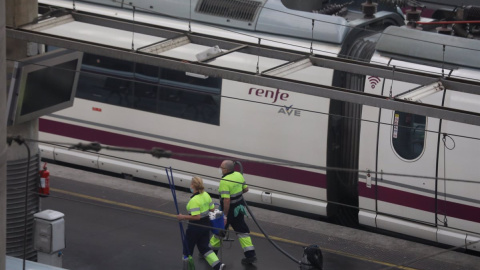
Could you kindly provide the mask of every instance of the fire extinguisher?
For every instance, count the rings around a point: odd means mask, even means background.
[[[49,188],[50,190],[49,183],[49,172],[47,169],[47,163],[44,163],[43,169],[39,171],[40,175],[39,194],[42,197],[48,197],[49,195]]]

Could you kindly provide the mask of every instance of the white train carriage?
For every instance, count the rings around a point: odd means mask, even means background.
[[[480,210],[478,176],[479,127],[296,93],[290,91],[166,69],[94,55],[85,54],[75,106],[40,119],[40,136],[42,140],[72,143],[97,141],[103,144],[147,149],[159,147],[183,154],[170,159],[157,159],[147,155],[102,150],[99,154],[70,150],[60,145],[42,145],[41,150],[44,158],[165,183],[164,167],[172,166],[179,186],[188,187],[192,173],[204,176],[208,192],[216,193],[219,179],[218,166],[222,157],[249,161],[244,163],[246,179],[251,186],[247,199],[256,203],[324,216],[345,225],[361,224],[455,246],[479,240]],[[314,53],[336,55],[389,66],[395,66],[475,80],[479,78],[478,59],[465,57],[462,51],[451,53],[444,61],[435,54],[424,57],[433,48],[416,44],[412,40],[435,41],[435,34],[400,28],[403,22],[397,13],[380,12],[372,19],[347,20],[343,18],[288,10],[278,1],[249,1],[258,5],[249,24],[239,20],[229,20],[198,9],[196,4],[210,1],[192,0],[193,27],[195,31],[253,43],[262,38],[266,45],[305,52],[312,49]],[[387,96],[396,96],[418,86],[404,82],[344,72],[313,66],[289,73],[283,77],[320,84],[337,86]],[[235,52],[213,60],[212,65],[254,72],[257,68],[261,72],[286,61]],[[414,101],[479,112],[480,98],[476,95],[446,90],[426,95]],[[105,29],[94,26],[88,31],[77,31],[72,27],[58,27],[51,28],[51,34],[76,37],[101,31],[94,42],[106,44],[123,42],[128,49],[131,31],[115,31],[115,37]],[[91,3],[112,4],[108,1],[90,1],[76,4],[77,10],[126,19],[132,14],[127,5],[114,7],[96,5]],[[184,21],[138,11],[135,21],[185,30]],[[160,55],[191,61],[208,47],[188,43]],[[295,30],[289,23],[278,21],[278,9],[308,18],[310,32],[301,29],[304,23]],[[451,46],[474,48],[479,41],[449,36]],[[167,6],[168,14],[182,19],[191,16],[170,1]],[[39,3],[71,8],[71,1],[43,0]],[[326,23],[315,28],[314,41],[310,41],[312,17]],[[161,9],[144,1],[133,1],[134,5],[156,11]],[[202,24],[197,21],[236,27],[235,32]],[[405,31],[409,35],[417,35],[415,39],[394,38]],[[371,30],[382,31],[389,26],[384,35],[374,34]],[[410,45],[393,49],[395,42]],[[469,181],[450,181],[443,178],[460,179]],[[201,158],[202,154],[219,159]],[[343,168],[348,170],[334,170],[329,168]],[[476,245],[466,247],[476,250]],[[411,54],[414,47],[417,55]]]
[[[374,121],[362,123],[359,169],[373,172],[359,174],[359,189],[360,223],[421,238],[457,246],[461,246],[478,240],[478,222],[480,201],[476,195],[480,189],[478,176],[480,172],[478,152],[480,145],[478,138],[480,127],[476,126],[384,109],[373,108],[364,106],[362,118]],[[372,61],[391,66],[399,65],[436,74],[440,77],[479,79],[478,68],[478,54],[472,52],[478,48],[478,41],[461,39],[431,33],[399,28],[388,28],[378,42]],[[407,97],[413,101],[480,113],[480,100],[478,95],[449,90],[436,89],[425,87],[416,92],[412,90]],[[367,80],[364,88],[366,92],[387,96],[399,96],[419,86],[393,80],[382,80],[370,75],[371,80]],[[412,40],[407,41],[400,38],[406,36]],[[468,248],[478,250],[474,244]],[[447,45],[445,51],[441,44]]]

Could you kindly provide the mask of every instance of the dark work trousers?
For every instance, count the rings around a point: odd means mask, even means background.
[[[186,232],[186,237],[187,247],[184,247],[183,254],[186,255],[193,255],[195,245],[197,246],[199,251],[203,255],[210,250],[209,243],[210,233],[210,229],[205,227],[195,226],[197,225],[193,223],[188,225]],[[206,226],[210,226],[209,220],[206,222],[202,222],[201,225]],[[188,246],[188,251],[187,249]]]
[[[236,216],[238,217],[234,217],[234,209],[230,209],[230,210],[227,217],[227,223],[224,230],[228,230],[230,224],[236,233],[246,234],[250,234],[250,231],[244,219],[244,215],[240,213]],[[255,250],[244,251],[244,256],[248,258],[256,256]]]

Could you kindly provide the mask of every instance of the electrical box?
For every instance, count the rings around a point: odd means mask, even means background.
[[[272,193],[268,192],[262,192],[261,197],[261,201],[264,203],[272,204]]]
[[[60,212],[52,210],[44,210],[44,211],[34,214],[34,247],[37,251],[45,253],[50,254],[57,252],[65,248],[65,227],[64,214]]]

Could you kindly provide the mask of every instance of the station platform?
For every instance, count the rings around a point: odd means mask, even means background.
[[[167,188],[56,165],[49,164],[51,179],[51,197],[41,199],[41,210],[51,209],[65,214],[67,246],[63,253],[63,268],[70,269],[100,270],[109,269],[182,269],[182,247],[178,222],[175,218],[175,208],[172,197],[171,191]],[[480,264],[480,257],[370,232],[348,228],[310,219],[254,207],[250,207],[267,234],[285,251],[295,258],[301,259],[304,247],[312,244],[319,245],[323,254],[323,269],[417,269],[454,270],[477,269]],[[225,241],[219,256],[228,269],[301,269],[296,262],[275,249],[260,232],[259,228],[251,220],[247,219],[258,260],[255,264],[249,265],[240,264],[244,254],[234,233],[230,231],[230,237],[234,241]],[[177,191],[177,199],[182,213],[186,214],[185,207],[190,195],[186,192]],[[197,249],[194,255],[196,270],[211,269],[204,259],[200,258]]]

